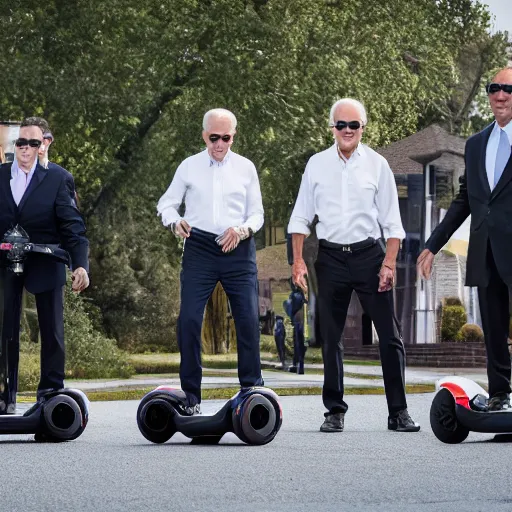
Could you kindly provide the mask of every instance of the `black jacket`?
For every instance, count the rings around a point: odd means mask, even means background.
[[[443,220],[435,229],[425,245],[434,253],[438,252],[467,217],[471,214],[470,234],[467,261],[466,286],[487,286],[489,277],[486,261],[488,244],[489,244],[500,276],[505,283],[512,285],[512,156],[509,160],[498,183],[491,193],[486,172],[486,149],[488,140],[494,127],[493,123],[482,131],[469,138],[465,148],[465,172],[460,181],[460,189]]]
[[[89,244],[83,219],[76,205],[74,180],[71,174],[59,166],[52,163],[47,170],[38,164],[29,185],[18,206],[14,202],[10,184],[12,163],[0,165],[0,238],[7,231],[18,224],[26,231],[32,243],[47,244],[58,244],[69,253],[72,269],[83,267],[88,271],[88,252]],[[39,293],[53,289],[64,284],[66,280],[65,265],[43,255],[34,253],[28,255],[24,270],[25,288],[32,293]]]

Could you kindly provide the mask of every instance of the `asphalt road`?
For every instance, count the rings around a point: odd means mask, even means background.
[[[471,434],[466,442],[455,446],[443,445],[433,435],[427,421],[432,394],[409,396],[409,411],[423,426],[419,433],[399,433],[386,431],[386,406],[384,396],[348,396],[349,409],[344,433],[324,434],[317,431],[323,419],[323,407],[318,396],[283,397],[283,427],[273,442],[265,446],[244,446],[231,434],[227,434],[218,446],[194,446],[188,444],[188,439],[177,433],[166,445],[153,445],[141,437],[134,417],[139,402],[97,402],[92,404],[89,426],[79,440],[61,444],[35,444],[30,436],[2,436],[0,446],[4,470],[1,481],[0,510],[14,512],[37,510],[54,512],[209,511],[243,512],[400,511],[512,511],[512,497],[510,484],[512,444],[493,442],[493,435]],[[214,412],[223,402],[214,401],[203,404],[203,412]]]

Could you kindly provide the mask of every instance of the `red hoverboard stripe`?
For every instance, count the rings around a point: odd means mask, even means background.
[[[180,388],[175,388],[167,386],[160,386],[155,389],[156,390],[167,390],[171,391],[180,390]]]
[[[8,243],[1,243],[0,246],[0,250],[11,250],[13,248],[12,244]]]
[[[449,390],[452,394],[455,399],[456,403],[470,410],[469,403],[469,398],[463,388],[456,384],[449,382],[441,384],[441,387]]]

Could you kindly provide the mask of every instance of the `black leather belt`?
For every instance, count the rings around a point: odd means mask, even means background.
[[[323,247],[340,250],[344,252],[356,252],[361,250],[366,249],[375,245],[377,241],[374,238],[370,237],[368,239],[358,242],[351,244],[340,244],[328,241],[324,239],[319,239],[319,245]]]

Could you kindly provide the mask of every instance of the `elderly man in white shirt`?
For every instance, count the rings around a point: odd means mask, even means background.
[[[366,112],[361,102],[345,97],[331,107],[330,124],[335,140],[334,146],[312,156],[305,169],[296,203],[288,227],[288,232],[292,234],[293,257],[292,276],[295,283],[305,290],[307,269],[302,256],[303,242],[310,232],[310,225],[316,214],[319,219],[315,229],[319,240],[319,249],[315,268],[318,286],[318,309],[324,366],[323,402],[327,410],[320,431],[325,432],[342,432],[344,427],[344,415],[348,408],[344,400],[342,345],[342,336],[352,292],[355,290],[365,311],[372,319],[378,335],[388,409],[388,429],[398,431],[418,431],[421,427],[412,420],[407,410],[404,373],[405,353],[398,324],[394,316],[392,291],[397,257],[401,241],[405,236],[401,221],[396,186],[392,172],[386,160],[380,155],[360,142],[367,122]],[[387,242],[386,247],[381,239],[382,233]]]
[[[201,362],[201,329],[205,306],[217,283],[221,282],[230,302],[237,335],[238,365],[238,376],[242,388],[263,385],[260,362],[258,290],[255,241],[252,235],[263,226],[263,208],[258,176],[254,164],[249,160],[231,151],[237,124],[235,115],[226,109],[213,109],[206,113],[203,120],[203,139],[207,146],[205,150],[184,160],[179,166],[169,187],[158,203],[157,210],[164,225],[170,228],[175,235],[185,239],[181,275],[181,303],[177,333],[181,357],[180,372],[181,385],[188,398],[190,415],[200,413],[202,371]],[[184,201],[185,212],[183,217],[177,212]]]

